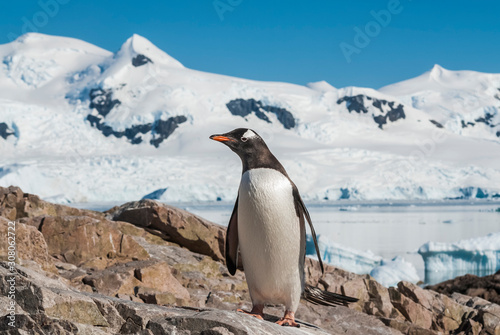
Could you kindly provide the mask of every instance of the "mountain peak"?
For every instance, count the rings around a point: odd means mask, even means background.
[[[143,50],[147,51],[157,47],[155,45],[146,38],[137,34],[133,34],[132,36],[128,38],[122,46],[122,48],[126,47],[136,51],[139,52]]]
[[[451,72],[438,64],[437,65],[436,63],[430,71],[429,75],[431,79],[438,79],[440,78],[448,72]]]
[[[12,53],[21,53],[26,55],[30,55],[35,59],[40,59],[43,54],[55,53],[53,56],[62,50],[66,52],[79,53],[87,53],[105,57],[110,56],[110,52],[87,42],[75,38],[60,36],[49,35],[40,33],[31,32],[22,35],[10,43],[0,45],[0,56]]]
[[[150,41],[146,38],[137,34],[133,34],[132,36],[128,38],[117,53],[117,56],[121,57],[134,58],[140,55],[149,59],[154,63],[161,63],[169,66],[183,68],[183,65],[178,61],[157,47]]]
[[[447,70],[445,69],[441,66],[438,64],[434,64],[433,69],[432,67],[431,71],[436,71]]]
[[[322,92],[334,91],[337,89],[336,88],[327,82],[323,80],[324,81],[312,82],[307,84],[306,86],[311,89]]]

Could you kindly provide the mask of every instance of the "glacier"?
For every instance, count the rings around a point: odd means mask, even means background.
[[[431,283],[441,282],[443,278],[447,279],[468,273],[487,274],[493,273],[500,270],[500,232],[495,232],[482,237],[462,240],[453,243],[431,242],[427,242],[419,248],[418,252],[422,257],[425,264],[426,282]]]

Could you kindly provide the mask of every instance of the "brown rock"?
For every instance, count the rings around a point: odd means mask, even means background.
[[[408,335],[434,335],[439,334],[429,329],[427,329],[419,327],[411,326],[408,332]]]
[[[43,270],[48,271],[53,273],[57,273],[57,270],[52,259],[49,255],[47,245],[43,236],[36,228],[16,221],[16,222],[0,217],[0,234],[4,240],[0,245],[0,260],[5,261],[9,261],[9,251],[16,251],[17,259],[21,264],[28,265],[27,263],[32,261],[41,266]],[[11,250],[8,249],[11,244]]]
[[[113,220],[124,221],[131,223],[137,226],[157,231],[161,235],[167,240],[185,247],[194,252],[210,256],[215,260],[224,261],[224,250],[225,228],[210,222],[183,210],[151,200],[142,200],[128,203],[121,206],[110,209],[107,213]]]
[[[421,328],[430,329],[432,325],[433,317],[432,313],[427,309],[421,305],[416,303],[402,294],[397,290],[394,287],[389,288],[390,298],[393,305],[405,318],[413,324]]]
[[[306,258],[305,265],[305,271],[306,283],[313,286],[317,286],[325,290],[336,293],[351,296],[359,299],[358,303],[349,304],[349,308],[364,311],[365,304],[370,301],[370,296],[367,289],[366,280],[370,280],[370,275],[358,275],[333,266],[328,264],[324,264],[325,273],[322,275],[319,262],[310,258]]]
[[[14,220],[18,219],[18,210],[21,212],[24,206],[20,204],[23,200],[23,193],[20,188],[11,186],[7,188],[0,187],[0,215],[10,220]]]
[[[374,334],[379,334],[394,335],[401,334],[400,330],[388,327],[380,320],[377,317],[356,311],[346,307],[341,306],[333,308],[324,306],[313,305],[309,303],[299,304],[299,308],[296,315],[298,319],[305,320],[312,323],[317,326],[321,327],[333,334],[339,334],[356,335],[361,334],[365,335]],[[280,308],[276,316],[282,317],[282,310]]]
[[[402,321],[397,319],[383,318],[383,317],[379,319],[386,325],[405,334],[407,334],[412,326],[411,322],[406,321]]]
[[[359,299],[356,303],[349,304],[349,308],[358,310],[359,311],[364,311],[365,305],[366,307],[366,302],[370,302],[370,296],[364,279],[358,278],[360,279],[354,279],[345,283],[341,286],[341,293],[345,295],[353,297]]]
[[[141,286],[153,289],[162,293],[170,293],[177,299],[181,299],[189,300],[190,296],[188,291],[179,282],[172,274],[171,270],[167,263],[163,262],[158,262],[150,265],[138,268],[135,271],[135,275],[141,282]]]
[[[112,266],[104,270],[93,273],[84,277],[82,281],[83,283],[92,287],[94,291],[109,296],[115,296],[119,294],[134,295],[136,287],[140,286],[141,282],[134,276],[135,268],[122,264],[117,264],[119,265]]]
[[[369,297],[369,301],[365,301],[363,311],[366,313],[377,316],[382,317],[402,320],[404,317],[399,310],[394,307],[391,301],[389,290],[374,280],[372,279],[365,279],[365,282],[367,289]]]
[[[214,328],[207,330],[202,331],[200,334],[201,335],[234,335],[234,333],[229,331],[227,328],[219,327],[214,327]]]
[[[83,281],[86,285],[91,286],[96,292],[110,296],[121,296],[126,295],[130,297],[136,296],[149,303],[166,304],[187,304],[190,299],[190,295],[187,289],[181,285],[177,279],[172,275],[170,267],[164,262],[156,260],[147,260],[145,261],[135,261],[127,263],[114,265],[101,271],[96,271],[90,275],[84,276]]]
[[[487,312],[488,311],[480,310],[478,314],[478,319],[484,327],[484,328],[489,330],[493,333],[500,333],[500,318],[497,316]]]
[[[60,319],[69,322],[94,326],[103,327],[108,326],[107,322],[92,299],[80,293],[70,289],[60,280],[47,277],[45,273],[41,270],[34,270],[17,265],[18,273],[15,278],[16,291],[14,296],[17,304],[22,310],[35,317],[41,313],[46,317],[52,319]],[[5,267],[5,263],[0,265],[0,288],[2,295],[7,288],[6,281],[12,277],[9,270]]]
[[[185,306],[190,304],[190,300],[180,298],[174,293],[164,292],[160,292],[149,288],[139,287],[136,294],[140,299],[146,303],[161,305],[170,305]]]
[[[119,223],[106,220],[82,216],[70,216],[50,217],[44,218],[39,228],[47,241],[50,255],[69,263],[102,269],[110,264],[129,261],[132,259],[147,259],[150,255],[131,236],[125,235],[120,231],[118,227],[127,223]]]
[[[483,277],[479,277],[469,274],[462,276],[434,285],[425,287],[428,289],[450,296],[454,293],[459,293],[475,297],[479,297],[497,304],[500,304],[500,297],[497,292],[500,292],[500,271],[495,274]]]
[[[120,328],[125,322],[125,321],[118,312],[112,302],[103,297],[96,296],[92,296],[92,299],[105,319],[108,324],[109,330],[116,334],[119,333]]]
[[[417,303],[429,310],[432,310],[435,303],[434,302],[436,295],[429,291],[425,290],[414,284],[404,281],[400,281],[397,286],[399,292],[412,300]],[[441,311],[441,309],[438,310]]]
[[[321,285],[325,289],[327,289],[332,292],[336,292],[340,293],[341,286],[353,280],[362,280],[371,278],[367,275],[359,275],[349,272],[337,267],[324,263],[325,274],[321,274],[321,269],[318,261],[310,258],[306,257],[305,264],[305,271],[306,283],[313,286]]]
[[[460,323],[462,322],[464,315],[465,315],[469,314],[472,310],[471,308],[459,304],[454,301],[446,296],[442,295],[440,297],[444,307],[443,315],[448,317]]]
[[[104,218],[104,214],[102,213],[89,210],[83,210],[57,204],[53,204],[40,199],[38,196],[23,192],[19,187],[11,186],[8,188],[0,187],[0,215],[9,219],[14,220],[26,217],[34,217],[46,215],[53,216],[69,215],[82,216],[87,216],[95,218]]]
[[[436,327],[448,332],[457,329],[463,321],[465,315],[467,315],[472,312],[472,308],[459,303],[448,297],[430,290],[423,289],[416,285],[406,282],[400,282],[398,285],[398,290],[403,294],[415,302],[423,306],[434,314],[434,320]]]

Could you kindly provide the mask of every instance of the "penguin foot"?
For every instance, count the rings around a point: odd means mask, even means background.
[[[261,306],[257,305],[258,306],[253,306],[252,310],[249,312],[241,309],[237,309],[237,312],[241,312],[252,316],[258,318],[256,319],[264,320],[263,317],[263,308],[265,307]]]
[[[300,326],[299,324],[295,322],[294,312],[288,311],[289,310],[285,311],[284,317],[278,320],[276,323],[277,324],[281,326],[288,326],[295,327],[299,328]]]

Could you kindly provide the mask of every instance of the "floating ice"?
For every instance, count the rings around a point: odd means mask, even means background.
[[[471,272],[476,273],[491,273],[500,269],[500,232],[488,234],[487,236],[458,241],[453,243],[428,242],[421,246],[418,251],[425,261],[426,278],[429,277],[429,282],[437,282],[446,274],[452,273],[459,274],[463,274]]]
[[[376,255],[370,251],[362,251],[340,245],[320,235],[318,238],[318,243],[322,260],[327,263],[341,268],[345,270],[359,274],[368,274],[375,267],[381,264],[382,257]],[[311,236],[307,234],[306,247],[306,255],[316,256],[314,244]]]
[[[401,280],[417,283],[420,280],[413,264],[405,261],[402,257],[398,256],[391,260],[386,260],[370,251],[362,251],[340,245],[322,236],[318,236],[318,244],[323,261],[327,263],[358,274],[369,274],[385,287],[394,286]],[[313,241],[311,236],[307,234],[306,245],[306,254],[315,259],[316,253]]]
[[[406,261],[402,257],[398,256],[390,260],[382,260],[381,264],[373,269],[369,274],[378,281],[381,285],[388,287],[392,286],[396,286],[398,282],[402,281],[406,281],[414,283],[417,283],[420,279],[414,266],[414,265]]]

